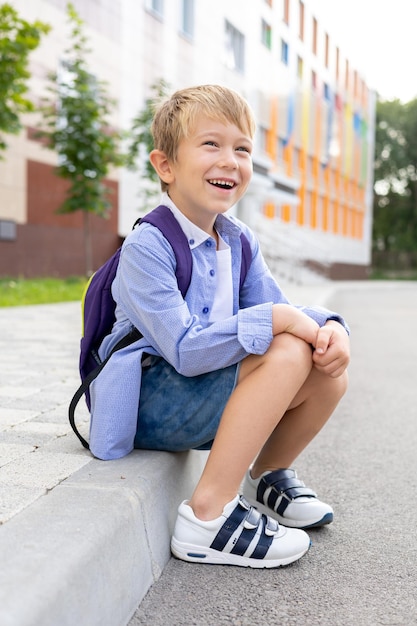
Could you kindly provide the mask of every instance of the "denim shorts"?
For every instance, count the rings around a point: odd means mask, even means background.
[[[161,357],[148,357],[149,366],[143,368],[137,431],[134,444],[135,448],[171,451],[183,451],[191,449],[210,449],[226,404],[236,385],[239,365],[235,364],[222,369],[193,377],[186,377],[181,375]]]

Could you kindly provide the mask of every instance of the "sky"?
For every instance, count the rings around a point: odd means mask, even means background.
[[[376,90],[382,99],[391,99],[398,98],[404,102],[417,98],[417,0],[310,0],[310,7],[321,23],[326,23],[334,45],[338,45],[343,55],[348,58],[352,65],[364,79],[369,88]]]

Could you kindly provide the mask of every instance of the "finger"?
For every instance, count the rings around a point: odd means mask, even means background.
[[[313,361],[316,368],[321,372],[329,376],[336,378],[343,374],[347,367],[349,363],[349,359],[341,356],[334,358],[333,357],[329,358],[331,350],[329,350],[324,357],[316,357],[313,354]]]
[[[319,356],[325,354],[328,348],[330,342],[331,332],[330,328],[323,327],[318,330],[316,341],[316,352]]]

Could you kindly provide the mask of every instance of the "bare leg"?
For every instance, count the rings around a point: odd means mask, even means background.
[[[329,419],[347,388],[347,372],[337,378],[331,378],[320,373],[317,369],[313,368],[305,383],[264,445],[255,462],[251,471],[252,477],[256,478],[266,471],[281,468],[288,468],[313,439]]]
[[[295,336],[284,333],[275,337],[265,355],[259,356],[251,355],[242,363],[238,384],[227,404],[211,451],[206,466],[190,502],[196,516],[202,519],[212,519],[219,516],[225,504],[235,497],[246,470],[259,453],[255,468],[259,474],[267,468],[288,467],[325,423],[345,390],[346,381],[342,382],[319,374],[313,367],[310,345]],[[281,436],[287,442],[281,443]]]

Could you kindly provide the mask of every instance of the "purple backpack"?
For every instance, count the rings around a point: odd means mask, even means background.
[[[88,409],[90,409],[90,401],[89,386],[104,367],[113,353],[140,339],[143,335],[135,328],[118,342],[104,361],[99,358],[98,351],[102,341],[111,332],[115,317],[116,304],[112,297],[111,288],[117,269],[120,257],[121,248],[119,248],[110,259],[95,272],[89,282],[83,297],[83,336],[81,340],[79,368],[82,383],[74,395],[69,406],[69,420],[72,428],[84,447],[88,449],[89,445],[79,432],[75,423],[75,409],[80,399],[84,395]],[[192,257],[188,241],[178,222],[168,207],[160,205],[148,214],[136,221],[133,228],[139,223],[146,222],[158,228],[173,248],[176,259],[176,268],[175,272],[179,288],[184,298],[190,284],[192,272]],[[242,232],[241,236],[242,250],[242,259],[240,279],[240,286],[242,286],[251,263],[251,251],[249,241]]]

